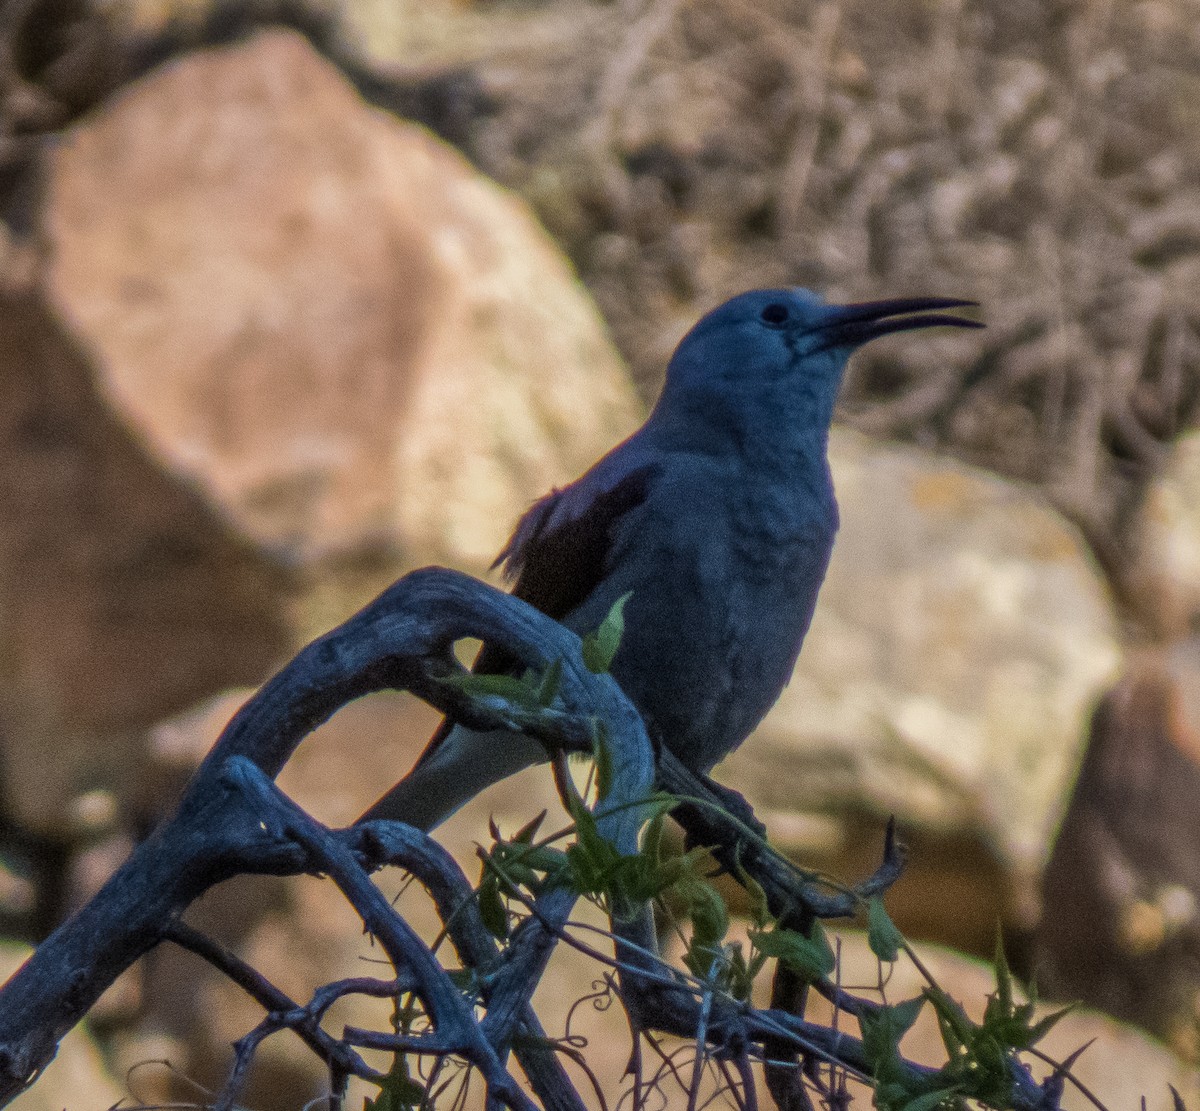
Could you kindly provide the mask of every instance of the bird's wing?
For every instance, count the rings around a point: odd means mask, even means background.
[[[492,567],[502,567],[506,579],[515,580],[511,593],[559,621],[580,606],[603,579],[617,526],[623,517],[646,500],[656,468],[650,462],[622,470],[619,476],[608,482],[600,466],[565,488],[556,489],[534,503],[520,521]],[[502,646],[485,644],[471,669],[478,674],[501,674],[519,669],[519,662]],[[436,730],[418,761],[418,765],[439,747],[454,725],[448,718]]]
[[[558,620],[579,607],[605,575],[615,532],[623,517],[646,500],[656,467],[647,463],[625,471],[612,483],[582,481],[552,492],[534,504],[521,520],[493,567],[502,567],[506,579],[515,580],[513,594]]]

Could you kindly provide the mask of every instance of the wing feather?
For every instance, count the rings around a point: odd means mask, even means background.
[[[627,471],[617,482],[597,492],[587,480],[594,472],[568,487],[554,490],[533,504],[520,521],[492,567],[502,567],[506,579],[515,580],[511,593],[559,621],[581,605],[604,578],[616,529],[623,517],[646,500],[656,468],[650,463]],[[479,674],[501,674],[519,669],[517,658],[500,646],[484,644],[471,670]],[[446,718],[435,732],[418,761],[424,761],[442,742],[454,725]]]
[[[514,583],[512,593],[558,621],[577,609],[600,583],[606,572],[615,533],[622,518],[646,500],[655,468],[650,464],[627,472],[617,483],[597,493],[580,484],[554,491],[534,504],[521,520],[496,563]],[[479,673],[496,673],[513,667],[511,655],[499,648],[485,646],[474,667]]]

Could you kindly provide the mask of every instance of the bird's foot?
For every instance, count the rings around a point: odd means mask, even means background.
[[[684,829],[685,851],[701,846],[714,848],[721,870],[736,874],[742,866],[756,859],[766,840],[766,829],[742,794],[735,790],[715,782],[705,775],[696,775],[694,779],[696,789],[693,795],[709,805],[699,805],[691,801],[683,803],[672,812]]]
[[[730,787],[718,783],[706,775],[697,776],[708,791],[715,795],[720,806],[734,819],[751,830],[758,837],[765,841],[767,837],[766,827],[757,817],[752,806],[741,793]]]

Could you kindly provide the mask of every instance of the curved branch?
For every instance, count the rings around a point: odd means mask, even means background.
[[[426,835],[397,822],[373,822],[334,832],[314,821],[270,782],[303,738],[344,704],[373,690],[409,690],[468,726],[519,730],[547,741],[549,747],[590,749],[599,721],[608,740],[612,785],[593,811],[596,829],[622,857],[635,855],[655,782],[683,800],[675,811],[694,842],[713,845],[716,858],[738,879],[753,874],[781,923],[851,915],[865,896],[886,888],[903,867],[903,853],[889,829],[882,866],[857,889],[840,890],[794,867],[768,848],[752,813],[739,798],[694,775],[664,751],[657,766],[642,720],[611,678],[585,669],[578,637],[525,603],[465,576],[439,568],[409,574],[337,629],[306,647],[238,711],[192,780],[176,814],[137,850],[90,903],[54,933],[0,992],[0,1102],[21,1091],[54,1054],[58,1040],[131,962],[165,937],[206,948],[176,923],[189,904],[209,887],[233,874],[323,872],[335,882],[383,947],[403,984],[419,995],[433,1030],[384,1036],[356,1030],[334,1040],[318,1026],[332,984],[302,1008],[231,964],[232,976],[275,1010],[240,1043],[234,1072],[222,1098],[229,1104],[259,1042],[285,1025],[297,1028],[341,1076],[362,1070],[353,1043],[464,1057],[483,1074],[491,1106],[534,1107],[508,1071],[507,1058],[514,1049],[545,1108],[579,1111],[582,1105],[549,1047],[523,1044],[542,1035],[529,1000],[566,928],[577,894],[566,884],[545,884],[502,952],[485,928],[474,893],[458,866]],[[666,964],[658,955],[650,904],[611,906],[616,959],[602,958],[619,973],[621,995],[634,1028],[696,1038],[746,1066],[754,1046],[830,1062],[863,1076],[869,1065],[862,1041],[779,1009],[757,1010]],[[562,674],[553,708],[528,709],[442,681],[460,670],[451,647],[464,636],[499,645],[534,670],[559,662]],[[385,862],[412,870],[429,890],[463,964],[475,971],[486,1008],[482,1020],[425,943],[402,921],[368,875]],[[1050,1096],[1014,1061],[1012,1105],[1028,1110],[1049,1107]],[[902,1061],[915,1086],[934,1073]]]
[[[751,874],[764,890],[772,915],[788,924],[797,923],[803,928],[810,917],[824,919],[853,917],[867,898],[884,893],[902,874],[906,860],[905,848],[897,839],[893,821],[888,823],[882,862],[874,874],[850,889],[840,889],[797,868],[765,843],[764,830],[740,796],[690,771],[667,749],[658,754],[658,783],[665,791],[682,799],[671,815],[684,827],[689,845],[710,846],[716,861],[740,883],[742,874]],[[730,806],[735,799],[741,806]]]
[[[167,926],[212,885],[238,872],[288,873],[306,870],[307,855],[296,843],[283,843],[260,823],[260,815],[226,774],[231,757],[243,757],[272,779],[305,736],[342,706],[364,694],[383,689],[408,690],[467,723],[488,727],[519,727],[562,746],[587,747],[592,719],[602,719],[611,738],[635,738],[634,743],[613,745],[616,756],[651,767],[650,749],[640,718],[609,677],[592,675],[580,662],[578,637],[528,605],[468,576],[433,567],[405,576],[345,623],[306,647],[240,709],[194,777],[175,815],[136,850],[93,899],[48,938],[0,991],[0,1104],[24,1090],[53,1057],[59,1042],[123,970],[163,938]],[[439,681],[455,667],[450,646],[464,636],[499,643],[532,668],[563,659],[559,712],[524,721],[509,705],[486,705]],[[629,812],[616,820],[626,845],[637,816]],[[525,1012],[521,1007],[513,1017],[513,1028]],[[617,778],[630,769],[616,767]]]

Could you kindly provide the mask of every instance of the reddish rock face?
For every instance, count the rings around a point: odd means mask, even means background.
[[[427,192],[440,202],[446,183],[436,181],[434,142],[408,134],[364,109],[348,87],[297,39],[260,40],[257,49],[214,52],[181,61],[126,91],[110,110],[73,133],[56,159],[45,219],[55,245],[49,283],[57,304],[99,350],[101,390],[122,419],[144,436],[164,465],[193,481],[255,541],[288,553],[353,549],[367,532],[385,533],[394,435],[434,313],[447,294],[416,206],[401,207],[395,177],[378,164],[387,145],[394,162],[420,151]]]
[[[72,133],[54,158],[45,223],[53,248],[48,278],[55,301],[100,355],[100,388],[122,419],[143,436],[166,468],[196,484],[241,535],[286,563],[304,565],[382,551],[484,564],[501,545],[513,515],[549,484],[571,477],[636,424],[638,405],[601,327],[549,240],[515,199],[477,175],[462,158],[421,129],[367,107],[346,80],[297,35],[273,31],[243,45],[193,54],[126,90],[110,109]]]
[[[1193,1062],[1200,1054],[1196,1018],[1200,1002],[1200,875],[1198,835],[1200,828],[1200,741],[1186,719],[1180,686],[1165,666],[1146,659],[1101,700],[1094,716],[1088,749],[1043,882],[1043,915],[1036,938],[1039,986],[1059,999],[1078,999],[1152,1031]]]
[[[127,88],[64,135],[48,157],[38,222],[23,280],[8,257],[0,316],[3,371],[0,552],[0,715],[8,807],[18,822],[60,831],[72,797],[91,788],[146,791],[141,733],[150,725],[227,687],[257,683],[302,642],[335,623],[414,562],[437,561],[483,570],[523,508],[549,486],[572,477],[639,423],[640,405],[594,309],[529,211],[425,131],[368,107],[343,77],[296,34],[276,32],[176,60]]]
[[[134,436],[95,394],[95,364],[34,292],[2,291],[0,300],[0,549],[0,692],[0,734],[3,744],[4,804],[10,817],[30,829],[63,831],[72,824],[69,802],[77,792],[97,785],[132,785],[140,761],[137,731],[206,691],[259,678],[285,650],[291,637],[281,617],[286,576],[225,529],[214,508],[184,482],[161,469]]]

